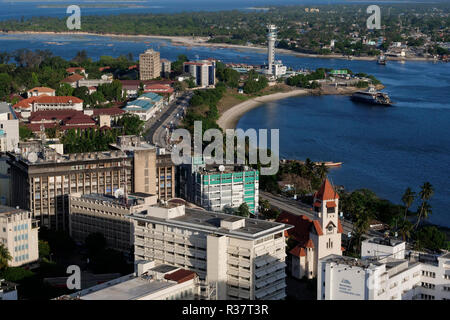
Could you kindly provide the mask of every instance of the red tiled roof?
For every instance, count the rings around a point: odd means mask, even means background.
[[[321,206],[321,202],[319,201],[315,201],[313,205],[315,207],[320,207]]]
[[[316,233],[320,236],[323,235],[323,232],[318,220],[314,220],[313,223]]]
[[[81,67],[69,67],[71,68],[67,68],[66,71],[66,72],[71,73],[73,73],[77,71],[77,70],[82,71],[86,70],[85,69]]]
[[[188,281],[195,278],[196,274],[195,272],[183,269],[181,269],[169,274],[165,275],[164,278],[168,280],[177,281],[175,282],[182,283]]]
[[[61,126],[61,129],[64,131],[71,129],[85,129],[94,128],[98,127],[94,124],[75,124],[71,125],[68,126],[66,125]]]
[[[315,247],[313,242],[310,238],[305,246],[307,248],[313,248]]]
[[[99,71],[102,71],[110,69],[110,67],[108,66],[104,66],[106,67],[101,67],[100,66]]]
[[[332,202],[327,202],[326,205],[327,208],[335,208],[336,207],[336,203],[334,201]]]
[[[67,125],[80,125],[95,124],[96,122],[90,117],[81,113],[82,114],[77,114],[72,117],[71,118],[64,121],[64,124]]]
[[[45,130],[46,129],[55,127],[57,125],[54,123],[28,123],[30,124],[26,124],[26,125],[30,130],[34,132],[38,132],[41,131],[41,126],[43,126]]]
[[[345,251],[345,248],[343,247],[341,247],[341,251]]]
[[[31,105],[35,100],[44,96],[45,95],[38,97],[37,96],[24,99],[14,105],[13,108],[26,108],[24,109],[31,107]]]
[[[337,229],[338,233],[343,233],[343,228],[340,220],[338,218],[338,224]]]
[[[305,252],[304,248],[299,245],[298,245],[291,250],[288,252],[291,254],[298,257],[302,257],[306,256],[306,252]]]
[[[332,186],[328,179],[326,178],[324,182],[322,184],[319,190],[315,193],[315,198],[322,200],[328,200],[339,199],[339,196]]]
[[[62,80],[61,82],[68,83],[73,83],[78,81],[82,79],[84,79],[84,77],[78,74],[74,74]]]
[[[83,100],[80,99],[76,97],[70,96],[39,96],[35,101],[35,102],[40,103],[55,103],[60,104],[65,103],[65,104],[70,102],[71,101],[73,103],[83,103]]]
[[[45,87],[37,87],[33,88],[27,91],[28,92],[36,91],[41,92],[55,92],[55,90],[51,88]]]
[[[278,222],[292,225],[295,226],[284,233],[289,237],[290,236],[294,238],[300,245],[304,246],[308,242],[309,238],[309,234],[312,227],[312,221],[308,217],[303,215],[299,216],[286,212],[282,212],[276,220]]]
[[[93,110],[93,114],[94,116],[103,115],[117,115],[125,113],[125,111],[117,107],[113,107],[111,108],[103,108],[95,109]]]
[[[35,122],[45,120],[63,120],[69,117],[73,117],[74,115],[78,113],[82,113],[81,111],[73,110],[45,110],[41,111],[31,112],[31,114],[29,118],[30,122]]]

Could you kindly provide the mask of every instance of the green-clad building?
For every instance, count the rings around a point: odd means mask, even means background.
[[[251,213],[256,213],[258,208],[259,194],[259,172],[257,170],[243,166],[222,166],[218,167],[206,167],[194,172],[194,190],[193,199],[196,204],[208,210],[215,211],[223,211],[225,207],[238,208],[244,201],[248,206]]]

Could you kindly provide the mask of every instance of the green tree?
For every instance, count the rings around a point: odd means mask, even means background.
[[[56,90],[55,94],[57,95],[55,96],[72,96],[73,94],[74,88],[68,84],[66,83],[62,83]]]
[[[19,127],[19,134],[20,140],[27,140],[33,137],[34,135],[32,131],[27,126],[21,125]]]
[[[416,232],[415,236],[416,244],[417,249],[421,249],[425,248],[430,250],[439,251],[440,249],[449,250],[450,248],[450,242],[446,240],[446,237],[445,233],[440,231],[437,227],[433,226],[425,226]]]
[[[142,134],[144,125],[144,121],[140,120],[140,118],[136,115],[128,114],[126,114],[120,118],[118,122],[118,125],[122,127],[122,133],[125,135],[135,135],[139,136]]]
[[[7,248],[2,244],[0,244],[0,270],[6,269],[8,266],[9,261],[13,260]]]
[[[417,229],[423,217],[427,216],[431,211],[431,208],[428,202],[428,201],[432,196],[434,192],[434,190],[432,186],[429,182],[425,182],[421,187],[421,191],[419,193],[420,198],[422,202],[421,203],[420,208],[418,211],[417,221],[415,225],[416,230]]]
[[[250,215],[250,211],[248,206],[247,203],[244,202],[239,206],[237,211],[236,214],[243,217],[249,217]]]
[[[39,258],[49,258],[50,256],[50,247],[47,241],[41,240],[39,240],[38,244]]]
[[[415,192],[412,191],[410,187],[408,187],[405,191],[401,199],[405,207],[404,221],[405,219],[406,221],[408,211],[415,199]]]

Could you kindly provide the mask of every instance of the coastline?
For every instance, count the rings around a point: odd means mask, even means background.
[[[137,34],[139,35],[106,33],[84,32],[83,31],[77,32],[32,31],[0,31],[0,35],[12,35],[17,34],[34,35],[76,35],[95,36],[110,37],[133,38],[146,38],[153,39],[170,40],[174,46],[186,46],[190,47],[194,46],[209,47],[232,49],[240,49],[266,52],[268,48],[261,46],[254,46],[240,45],[221,43],[213,43],[207,42],[207,38],[203,37],[198,37],[194,38],[187,36],[172,36],[150,35]],[[349,60],[347,56],[333,54],[327,55],[301,53],[290,50],[277,48],[275,52],[293,56],[310,58],[333,59]],[[430,58],[414,57],[390,57],[386,60],[395,61],[434,61]],[[364,61],[376,61],[378,57],[360,57],[352,56],[350,60]]]
[[[307,95],[311,94],[311,91],[307,89],[297,89],[287,92],[281,92],[268,95],[264,96],[256,97],[240,103],[232,107],[224,112],[217,121],[217,123],[223,130],[230,129],[235,129],[236,126],[239,120],[244,114],[253,109],[264,103],[283,99],[295,96],[300,96]]]

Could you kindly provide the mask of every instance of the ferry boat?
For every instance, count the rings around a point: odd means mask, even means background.
[[[374,87],[370,87],[367,91],[358,91],[354,93],[351,97],[351,99],[355,101],[359,101],[372,104],[389,106],[392,105],[392,102],[387,94],[382,92],[377,91]]]
[[[386,56],[382,55],[380,55],[377,60],[377,64],[382,65],[386,65]]]

